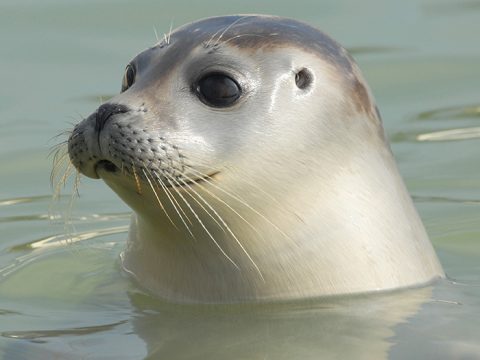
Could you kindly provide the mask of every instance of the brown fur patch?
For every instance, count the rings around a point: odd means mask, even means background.
[[[368,91],[362,82],[356,77],[355,78],[353,84],[353,94],[352,98],[355,102],[356,109],[369,115],[370,116],[374,116],[373,108]]]

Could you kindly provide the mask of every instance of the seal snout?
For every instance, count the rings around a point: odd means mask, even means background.
[[[114,115],[119,114],[126,113],[131,110],[125,105],[121,104],[109,103],[105,103],[99,107],[96,113],[95,118],[95,131],[99,134],[103,129],[108,120]]]
[[[124,114],[130,111],[129,107],[125,105],[116,103],[105,103],[100,106],[97,110],[94,115],[95,119],[94,126],[94,130],[97,137],[97,141],[99,148],[101,154],[101,143],[100,138],[102,130],[104,129],[106,125],[115,115],[120,114]],[[119,168],[111,161],[105,159],[101,159],[94,164],[94,170],[98,177],[98,170],[101,169],[111,173],[115,173]]]
[[[95,112],[75,127],[68,141],[69,154],[72,164],[83,174],[89,177],[97,179],[100,177],[98,173],[99,169],[112,173],[117,171],[118,167],[113,160],[109,142],[111,138],[109,127],[116,115],[125,114],[131,111],[131,108],[125,105],[116,103],[105,103],[98,108]]]

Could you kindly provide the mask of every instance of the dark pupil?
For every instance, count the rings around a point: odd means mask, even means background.
[[[225,107],[234,103],[240,97],[240,88],[236,82],[228,76],[220,74],[216,74],[212,75],[209,75],[201,79],[198,83],[197,90],[201,96],[201,99],[208,105],[218,107]]]
[[[135,77],[135,70],[132,65],[128,65],[125,71],[124,80],[123,78],[122,85],[122,92],[126,90],[134,83]]]

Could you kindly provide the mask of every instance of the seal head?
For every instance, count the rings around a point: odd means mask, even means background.
[[[121,92],[76,126],[69,140],[70,160],[81,173],[92,178],[101,178],[134,210],[127,246],[122,256],[123,266],[140,284],[159,296],[178,302],[227,302],[281,300],[392,289],[428,283],[444,274],[398,171],[384,134],[380,117],[369,89],[357,66],[346,50],[325,34],[301,22],[270,16],[226,16],[206,19],[183,26],[134,58],[126,68]]]

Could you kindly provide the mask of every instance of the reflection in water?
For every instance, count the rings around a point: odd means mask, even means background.
[[[451,281],[438,282],[433,293],[436,300],[425,304],[415,316],[407,322],[398,325],[395,330],[395,337],[391,339],[395,344],[391,349],[389,356],[391,360],[416,359],[480,359],[480,345],[478,341],[478,328],[479,314],[475,311],[480,305],[480,298],[471,295],[478,290],[471,284],[460,285]]]
[[[134,330],[147,344],[149,354],[148,359],[277,359],[328,359],[337,358],[340,353],[342,359],[385,359],[392,344],[389,340],[394,334],[394,327],[416,313],[422,303],[429,299],[432,289],[425,288],[388,294],[367,296],[347,297],[339,297],[295,304],[218,306],[177,306],[165,304],[154,304],[151,298],[137,294],[131,295],[131,301],[139,310],[141,314],[133,319]]]

